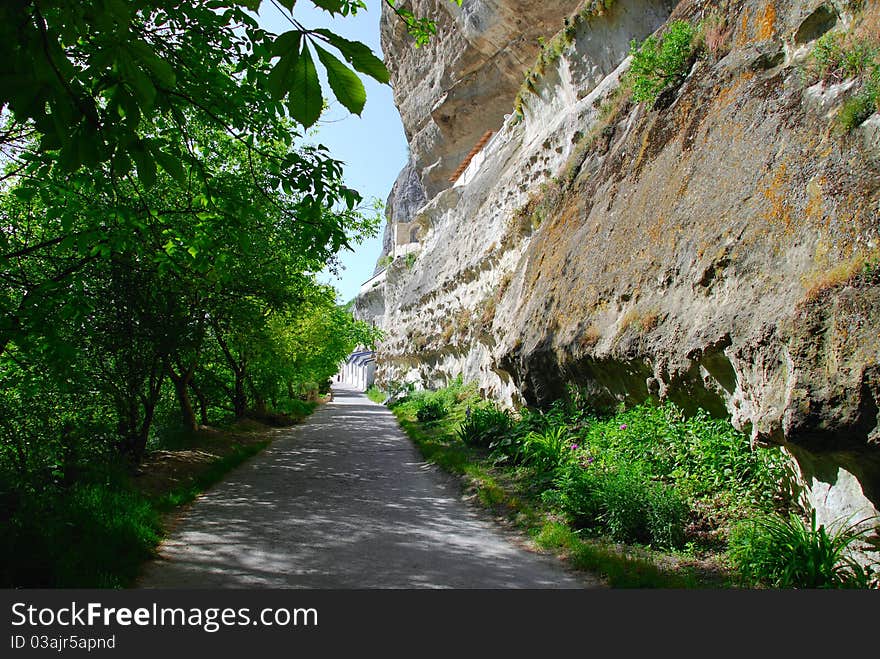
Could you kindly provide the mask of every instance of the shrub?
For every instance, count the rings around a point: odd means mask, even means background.
[[[689,69],[695,52],[694,45],[695,30],[688,22],[679,20],[671,23],[666,33],[660,41],[654,36],[650,36],[639,46],[633,40],[630,52],[632,60],[626,79],[633,91],[633,101],[638,102],[654,102],[663,91],[680,83]]]
[[[284,415],[288,415],[297,419],[301,419],[306,417],[314,411],[316,403],[304,401],[297,399],[290,399],[279,404],[276,408],[276,412]]]
[[[419,422],[425,423],[439,420],[447,415],[448,409],[441,400],[434,398],[424,398],[419,401],[416,416]]]
[[[315,382],[302,382],[299,387],[300,392],[299,396],[303,401],[310,402],[317,402],[319,395],[319,385]]]
[[[852,130],[861,124],[871,116],[875,110],[876,106],[876,101],[870,94],[859,94],[848,99],[843,104],[838,115],[838,121],[841,127],[845,130]]]
[[[605,460],[615,463],[638,464],[647,472],[666,481],[674,480],[678,486],[693,496],[708,496],[725,491],[734,492],[743,503],[768,506],[786,478],[786,460],[779,449],[752,450],[747,437],[732,427],[729,421],[713,418],[703,410],[688,418],[672,402],[659,406],[648,402],[616,415],[609,419],[590,423],[583,433],[583,444]]]
[[[728,25],[726,16],[719,13],[713,13],[708,16],[700,23],[697,38],[701,40],[703,46],[708,53],[714,60],[718,60],[729,51],[729,39],[731,35],[731,29]]]
[[[465,420],[460,426],[457,433],[462,442],[471,446],[476,446],[488,448],[500,441],[511,431],[513,423],[510,413],[492,406],[471,409]]]
[[[605,473],[600,481],[596,494],[600,509],[599,520],[612,538],[624,542],[631,543],[635,542],[646,543],[650,540],[647,517],[648,499],[648,489],[644,483],[644,475],[631,469],[624,468],[614,472]]]
[[[617,471],[608,473],[599,481],[596,493],[601,512],[598,518],[613,539],[625,542],[649,543],[658,547],[680,547],[684,541],[684,533],[689,511],[688,506],[677,492],[666,484],[649,482],[639,469],[624,467]]]
[[[876,42],[876,38],[872,39],[854,33],[830,32],[817,39],[805,68],[807,80],[821,80],[825,82],[839,82],[846,79],[856,78],[858,83],[854,94],[845,101],[837,117],[837,121],[840,127],[848,131],[858,126],[880,107],[880,48]]]
[[[818,39],[810,54],[810,58],[807,65],[808,71],[813,77],[826,81],[837,81],[862,75],[877,68],[877,49],[862,40],[854,40],[844,33],[838,32],[829,32]]]
[[[671,487],[660,483],[655,483],[649,489],[649,503],[647,511],[647,524],[649,537],[652,545],[663,548],[674,548],[683,547],[685,540],[685,530],[690,512],[689,507],[678,492]]]
[[[549,491],[544,498],[549,503],[559,506],[566,514],[574,526],[579,529],[592,528],[599,526],[598,518],[602,511],[598,494],[602,475],[598,469],[588,464],[583,465],[573,462],[560,472],[554,484],[556,489]]]
[[[729,552],[731,560],[744,582],[751,584],[762,584],[778,588],[816,588],[869,587],[873,574],[854,560],[851,555],[853,545],[862,540],[867,532],[857,524],[842,523],[836,531],[828,531],[824,525],[816,526],[816,516],[813,510],[809,529],[799,516],[792,514],[788,519],[773,515],[750,521],[739,526],[731,536]]]
[[[389,397],[388,394],[379,387],[374,384],[366,391],[366,395],[368,399],[374,402],[381,404]]]
[[[612,538],[621,542],[650,544],[660,548],[682,547],[685,541],[685,530],[690,514],[689,506],[678,492],[668,485],[650,481],[641,467],[623,464],[610,468],[604,468],[591,458],[579,453],[577,461],[573,461],[560,471],[554,483],[556,490],[544,496],[545,502],[559,506],[576,528],[603,530]]]

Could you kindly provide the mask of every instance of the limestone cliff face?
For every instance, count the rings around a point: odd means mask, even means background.
[[[877,266],[880,218],[880,117],[876,114],[848,134],[835,128],[834,118],[852,81],[804,86],[799,66],[814,40],[826,30],[847,26],[849,3],[811,0],[735,0],[726,3],[619,0],[571,28],[559,58],[548,58],[517,114],[513,102],[539,34],[549,38],[575,4],[464,0],[461,10],[443,0],[417,0],[415,10],[439,18],[439,37],[426,49],[411,51],[402,31],[386,16],[383,31],[398,103],[411,144],[410,191],[420,186],[426,202],[416,211],[411,203],[396,219],[418,227],[418,255],[394,260],[385,274],[383,324],[388,336],[379,353],[381,378],[439,385],[460,373],[503,401],[542,404],[562,395],[568,383],[588,388],[596,405],[640,401],[652,395],[729,416],[757,442],[779,442],[796,458],[821,521],[854,512],[875,514],[880,502],[880,277]],[[722,47],[697,59],[683,82],[648,107],[615,95],[632,39],[641,40],[675,18],[696,22],[714,10],[727,19]],[[447,179],[485,131],[497,131],[454,186]],[[392,197],[393,209],[406,206]]]
[[[381,27],[383,47],[390,70],[395,102],[399,109],[415,166],[429,197],[449,186],[448,178],[485,130],[499,128],[521,83],[524,70],[532,63],[538,51],[538,38],[555,32],[564,18],[578,6],[580,0],[547,0],[537,3],[526,0],[468,0],[459,7],[448,0],[413,0],[405,4],[417,15],[431,18],[437,25],[439,35],[423,48],[414,48],[402,22],[384,6]]]

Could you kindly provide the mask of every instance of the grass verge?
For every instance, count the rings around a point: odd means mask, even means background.
[[[647,401],[632,407],[600,411],[590,408],[585,392],[573,390],[546,410],[522,409],[517,412],[501,409],[478,395],[476,387],[455,382],[442,390],[414,392],[392,406],[395,414],[426,459],[463,479],[472,499],[527,534],[538,548],[553,552],[574,567],[602,576],[613,587],[691,588],[710,587],[880,588],[880,562],[874,558],[880,518],[816,526],[815,513],[808,527],[797,501],[797,485],[792,463],[779,447],[752,448],[747,437],[728,422],[700,410],[688,416],[672,402]]]
[[[125,588],[133,585],[144,563],[155,555],[156,548],[171,527],[181,507],[224,478],[230,471],[267,447],[272,441],[274,426],[247,420],[224,429],[206,428],[187,436],[175,435],[166,445],[149,451],[135,476],[126,466],[108,458],[91,464],[78,475],[75,481],[43,484],[39,487],[20,484],[14,489],[15,499],[3,498],[11,510],[0,516],[0,588]],[[288,422],[300,421],[314,409],[315,404],[309,404],[293,416],[287,415]]]
[[[722,567],[680,555],[662,554],[643,548],[616,543],[599,537],[585,537],[561,519],[558,513],[542,501],[540,489],[528,473],[496,464],[486,450],[466,445],[457,437],[457,430],[479,400],[474,391],[453,387],[452,400],[447,416],[427,423],[417,421],[418,402],[405,402],[394,407],[393,411],[403,429],[416,445],[425,459],[445,470],[462,478],[465,489],[474,501],[531,538],[537,548],[553,553],[576,569],[599,575],[609,586],[627,588],[688,588],[729,586],[731,578]]]

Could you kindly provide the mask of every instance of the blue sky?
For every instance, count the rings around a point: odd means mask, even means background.
[[[379,84],[363,76],[368,99],[361,117],[349,113],[337,103],[325,84],[325,96],[331,96],[331,108],[321,119],[316,135],[309,140],[326,145],[334,158],[345,163],[345,180],[348,185],[358,190],[367,201],[374,197],[385,201],[398,174],[407,160],[407,146],[399,114],[393,104],[391,86]],[[380,0],[366,0],[368,9],[354,16],[333,18],[307,1],[295,4],[294,15],[305,27],[327,27],[346,38],[363,42],[381,57],[379,38]],[[377,237],[354,247],[355,252],[344,251],[340,256],[343,268],[338,278],[326,273],[320,279],[338,288],[340,302],[346,302],[356,295],[362,283],[370,277],[381,252],[381,233]],[[270,2],[262,2],[260,22],[265,28],[277,33],[289,30],[291,26]]]

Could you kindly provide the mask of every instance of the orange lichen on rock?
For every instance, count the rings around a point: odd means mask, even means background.
[[[772,179],[762,190],[763,194],[770,206],[763,216],[768,223],[781,228],[782,235],[787,236],[792,235],[794,229],[793,224],[792,208],[789,198],[789,193],[787,183],[787,168],[784,162],[779,167]]]
[[[827,185],[827,178],[823,176],[818,179],[810,182],[807,189],[808,195],[808,201],[805,210],[806,216],[812,221],[817,224],[821,223],[825,215],[823,192],[823,188]]]
[[[738,91],[743,84],[752,80],[755,76],[754,72],[748,71],[739,76],[731,85],[724,87],[719,91],[714,100],[713,106],[713,110],[719,113],[728,107],[732,103],[740,98]]]
[[[757,16],[757,39],[762,41],[771,39],[775,36],[776,8],[771,0],[765,7],[762,13]]]
[[[737,37],[737,45],[742,46],[747,44],[749,40],[748,34],[749,32],[749,13],[747,9],[743,9],[741,23],[738,36]]]

